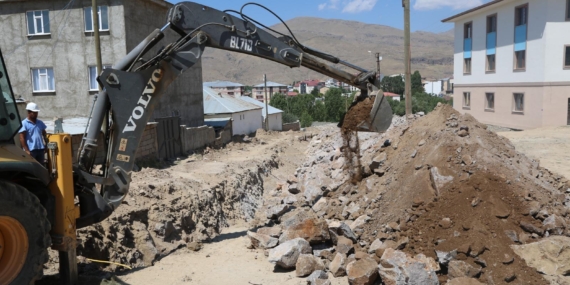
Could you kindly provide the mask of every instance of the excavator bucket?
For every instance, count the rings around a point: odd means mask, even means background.
[[[338,126],[347,131],[376,132],[383,133],[390,127],[392,120],[392,110],[388,101],[381,90],[376,89],[368,95],[363,95],[357,94],[356,99],[351,105],[346,114],[342,117]]]

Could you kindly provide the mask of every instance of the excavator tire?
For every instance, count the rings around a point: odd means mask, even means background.
[[[45,209],[40,203],[38,198],[22,186],[8,182],[0,180],[0,285],[6,285],[10,284],[19,285],[21,284],[32,285],[43,276],[43,264],[48,261],[48,255],[47,248],[51,243],[51,239],[49,233],[51,226],[47,218]]]

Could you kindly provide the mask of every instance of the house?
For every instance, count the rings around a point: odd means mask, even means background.
[[[262,123],[263,119],[262,112],[262,107],[253,104],[228,95],[223,95],[208,87],[204,86],[203,89],[204,115],[204,119],[207,121],[214,121],[210,119],[218,119],[227,118],[232,119],[232,135],[247,135],[253,133],[258,129],[262,128]]]
[[[283,111],[272,106],[268,105],[267,113],[269,120],[269,130],[278,131],[282,131],[282,117]],[[238,99],[240,99],[258,106],[262,107],[263,125],[264,130],[265,128],[265,124],[266,112],[265,103],[260,102],[255,99],[247,97],[242,97]]]
[[[260,102],[265,102],[265,88],[266,90],[265,86],[267,86],[267,92],[268,100],[270,100],[273,95],[278,93],[283,94],[287,94],[288,90],[288,86],[285,84],[276,83],[276,82],[267,81],[267,84],[263,83],[253,86],[252,94],[252,98],[254,98]]]
[[[440,95],[443,91],[443,81],[441,80],[434,80],[432,81],[426,81],[424,85],[424,88],[425,92],[431,95],[435,96]]]
[[[463,113],[468,113],[484,123],[519,129],[528,129],[546,126],[570,125],[570,33],[566,32],[570,29],[570,0],[495,0],[443,20],[455,24],[454,86],[454,108]]]
[[[208,87],[223,95],[228,95],[232,97],[238,98],[242,96],[245,96],[245,87],[243,84],[231,82],[229,81],[215,81],[211,82],[204,82],[204,86]]]
[[[392,98],[393,99],[391,100],[400,101],[401,97],[401,95],[395,93],[387,92],[383,92],[383,95],[388,98]]]
[[[80,117],[89,114],[98,89],[96,78],[99,73],[96,63],[91,1],[45,0],[13,1],[0,1],[0,43],[16,97],[38,103],[42,108],[42,117]],[[164,20],[172,4],[163,0],[98,0],[100,43],[103,67],[109,67],[120,60],[154,30],[165,25]],[[172,84],[160,100],[153,113],[154,118],[179,114],[182,123],[188,126],[203,126],[202,81],[201,60],[196,65],[177,78],[176,84]],[[166,30],[164,39],[147,54],[154,55],[162,47],[180,37],[176,32]]]
[[[305,81],[298,82],[294,84],[294,89],[298,90],[300,94],[310,94],[315,89],[319,90],[326,85],[325,84],[325,83],[318,80],[303,80]]]

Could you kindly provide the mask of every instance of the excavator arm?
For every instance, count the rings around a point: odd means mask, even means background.
[[[131,171],[134,164],[135,154],[147,122],[154,107],[166,89],[179,75],[199,61],[205,48],[209,47],[247,54],[273,61],[291,67],[305,67],[359,88],[362,92],[356,101],[369,97],[375,97],[374,106],[364,127],[368,131],[384,131],[390,126],[392,113],[388,103],[378,88],[379,83],[375,72],[370,72],[332,56],[305,46],[290,36],[277,37],[248,21],[206,6],[190,2],[182,2],[169,9],[167,24],[161,29],[155,30],[122,60],[100,74],[97,81],[105,89],[97,95],[92,111],[92,115],[81,146],[78,163],[74,168],[75,193],[80,199],[80,218],[76,220],[78,229],[105,219],[119,206],[128,193]],[[108,149],[102,176],[92,174],[96,153],[100,145],[106,145]],[[166,45],[155,55],[148,56],[149,51],[162,40],[166,29],[171,29],[181,36],[176,41]],[[338,68],[333,64],[340,65],[356,70],[355,75]],[[104,134],[104,140],[100,139],[101,129]]]

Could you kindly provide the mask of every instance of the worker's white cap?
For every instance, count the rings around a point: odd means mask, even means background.
[[[31,102],[27,104],[26,109],[27,110],[34,112],[38,112],[40,111],[38,105],[36,103],[32,102]]]

